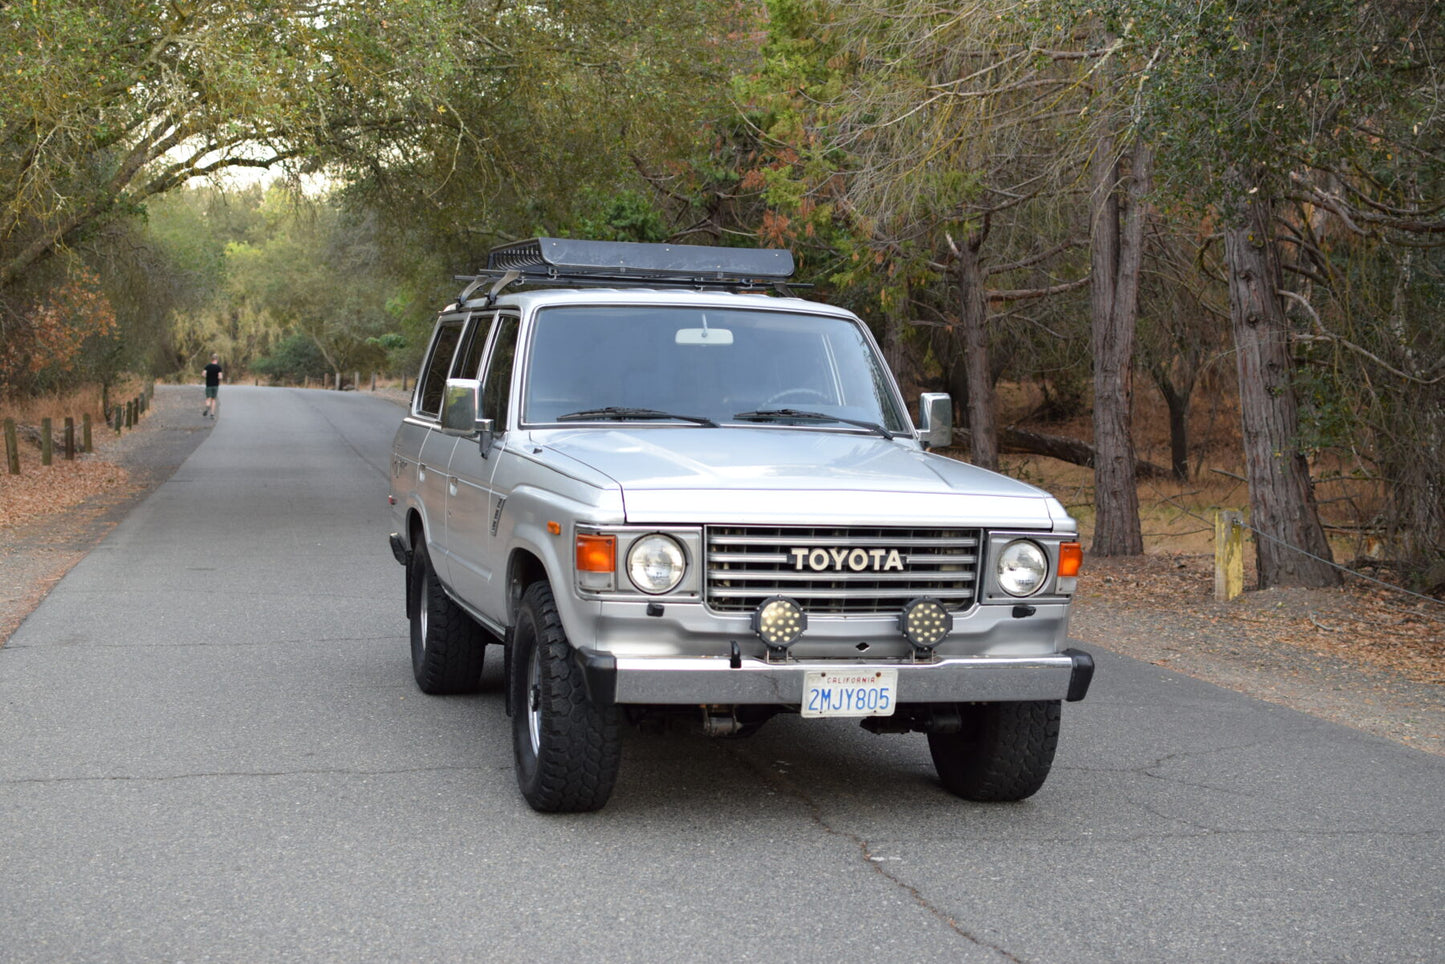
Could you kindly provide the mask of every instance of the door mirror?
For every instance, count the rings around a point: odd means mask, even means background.
[[[477,379],[447,379],[445,386],[442,414],[442,430],[448,434],[477,437],[481,454],[485,459],[492,447],[494,434],[494,423],[493,419],[478,417],[482,383]]]
[[[477,431],[480,393],[480,381],[476,379],[465,379],[453,378],[446,381],[442,408],[441,421],[443,429],[452,434],[469,435]]]
[[[952,406],[951,397],[945,393],[921,393],[919,407],[918,438],[925,448],[941,448],[950,445],[952,441]]]

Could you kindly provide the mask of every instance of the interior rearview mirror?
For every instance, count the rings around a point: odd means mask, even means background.
[[[676,331],[675,343],[679,345],[710,346],[725,346],[733,344],[733,333],[730,329],[708,328],[687,328]]]

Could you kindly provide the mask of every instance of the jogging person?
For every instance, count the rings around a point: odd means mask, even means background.
[[[215,417],[215,413],[219,384],[225,375],[217,354],[212,354],[210,363],[204,367],[205,383],[205,406],[202,412],[203,417]]]

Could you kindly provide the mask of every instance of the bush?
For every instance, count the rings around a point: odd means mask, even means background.
[[[317,346],[303,334],[292,334],[280,343],[273,352],[252,362],[250,368],[253,373],[265,377],[273,383],[286,381],[297,382],[310,378],[325,378],[330,369]]]

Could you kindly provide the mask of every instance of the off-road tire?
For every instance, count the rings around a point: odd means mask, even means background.
[[[447,595],[432,567],[424,544],[418,544],[412,554],[412,570],[408,584],[415,597],[409,606],[411,651],[414,676],[420,689],[428,695],[445,695],[476,692],[480,686],[485,647],[488,637],[485,631]]]
[[[1060,730],[1060,701],[1043,701],[958,704],[963,724],[959,733],[929,733],[929,748],[941,783],[953,794],[972,801],[993,802],[1024,800],[1039,790],[1050,772]]]
[[[526,802],[539,812],[592,812],[604,806],[612,793],[620,763],[619,713],[616,706],[598,707],[589,699],[581,670],[561,624],[550,585],[538,581],[524,592],[512,636],[511,661],[514,754],[519,787]]]

